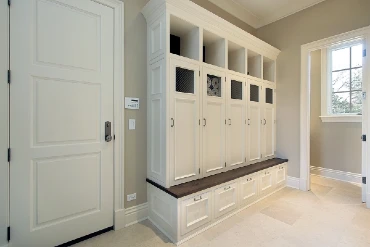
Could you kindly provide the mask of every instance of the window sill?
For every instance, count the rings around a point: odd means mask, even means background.
[[[330,116],[320,116],[322,122],[329,122],[346,123],[361,123],[362,121],[362,115],[334,115]]]

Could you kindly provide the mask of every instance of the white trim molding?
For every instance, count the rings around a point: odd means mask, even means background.
[[[320,116],[320,118],[322,122],[337,123],[361,123],[362,121],[362,116],[360,115],[330,115],[328,116]]]
[[[2,246],[0,247],[9,247],[9,245],[7,244]]]
[[[349,42],[356,40],[363,39],[365,48],[370,46],[370,26],[359,29],[331,37],[310,43],[301,46],[301,74],[300,97],[300,189],[304,191],[310,190],[310,72],[310,53],[316,50],[325,49],[344,42],[344,41]],[[365,62],[363,65],[364,70],[363,79],[363,89],[366,90],[370,81],[369,77],[370,73],[365,72],[370,69],[370,63]],[[370,123],[366,118],[368,114],[365,109],[370,109],[370,101],[364,99],[363,106],[364,109],[363,114],[363,125],[366,129],[368,124]],[[362,150],[366,150],[362,163],[367,165],[366,157],[370,157],[370,145],[368,145]],[[368,169],[363,166],[363,170],[367,177],[370,177],[370,169]],[[367,186],[370,192],[370,182]],[[366,146],[366,143],[362,144]]]
[[[125,227],[127,227],[145,220],[148,219],[148,203],[144,203],[142,204],[125,209]]]
[[[300,189],[300,179],[295,177],[288,176],[287,179],[287,187],[293,188],[296,189]]]
[[[333,179],[352,183],[361,184],[362,180],[362,175],[360,174],[330,169],[321,167],[312,166],[310,167],[311,171],[311,174],[320,176]]]

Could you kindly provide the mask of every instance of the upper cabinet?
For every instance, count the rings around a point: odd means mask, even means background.
[[[268,44],[188,0],[150,0],[142,11],[147,21],[148,90],[147,99],[147,155],[148,159],[147,177],[158,184],[168,187],[240,167],[274,155],[275,143],[275,94],[272,103],[264,103],[265,95],[270,95],[270,91],[265,91],[265,84],[272,84],[270,88],[274,90],[276,79],[276,59],[280,51]],[[255,93],[255,88],[259,97],[257,102],[250,98],[250,93]],[[250,87],[250,79],[254,86]]]

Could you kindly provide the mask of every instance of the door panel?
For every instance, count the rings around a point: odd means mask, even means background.
[[[12,1],[10,38],[13,42],[10,50],[12,77],[10,101],[10,113],[12,157],[10,173],[11,179],[11,192],[10,203],[18,206],[11,209],[10,220],[12,224],[12,242],[14,246],[55,246],[108,227],[113,226],[113,142],[105,142],[105,121],[113,122],[113,10],[96,2],[85,0],[78,1],[66,0],[30,0],[30,1]]]
[[[203,173],[205,177],[217,173],[225,167],[226,158],[225,157],[225,116],[226,88],[225,75],[223,72],[205,67],[203,67],[202,87],[203,103],[203,145]]]
[[[245,206],[254,202],[255,202],[258,195],[258,174],[252,174],[241,179],[240,184],[240,195],[241,206]]]
[[[170,135],[170,143],[171,185],[182,183],[199,178],[200,172],[199,151],[200,133],[199,122],[200,118],[199,107],[199,66],[177,59],[171,59],[171,80],[170,91],[171,110],[169,122],[169,126],[171,126]]]
[[[261,83],[253,80],[248,80],[249,87],[248,102],[248,143],[249,141],[248,148],[248,153],[249,153],[248,157],[250,162],[255,162],[262,158],[262,152],[261,148],[262,144],[262,118],[261,114],[262,114],[261,106],[262,94],[261,92],[262,88]]]
[[[228,161],[227,163],[229,167],[234,167],[242,165],[246,162],[245,155],[245,145],[246,141],[245,134],[246,127],[245,110],[245,78],[229,74],[228,86],[227,109],[227,113],[229,121],[227,128],[227,145]]]
[[[264,154],[265,158],[274,156],[274,152],[275,150],[274,146],[275,142],[274,138],[275,136],[275,130],[274,125],[275,127],[274,120],[274,108],[270,107],[264,109],[264,131],[265,145]]]
[[[212,192],[208,192],[203,194],[197,195],[181,202],[181,220],[180,218],[181,225],[181,235],[185,235],[187,233],[205,224],[209,223],[212,219]]]
[[[233,183],[217,189],[214,192],[214,200],[215,218],[218,218],[236,209],[238,204],[237,187],[237,183]]]

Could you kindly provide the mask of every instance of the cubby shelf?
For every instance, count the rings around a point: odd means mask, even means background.
[[[206,30],[203,30],[203,62],[217,66],[223,68],[225,68],[226,62],[226,40],[223,38],[213,33]]]
[[[190,23],[175,16],[171,15],[170,18],[170,53],[174,54],[192,59],[199,61],[200,56],[199,49],[199,27],[196,26]]]
[[[248,50],[248,54],[247,69],[247,74],[254,77],[258,78],[262,78],[262,56],[259,54],[250,50]]]
[[[237,44],[230,41],[228,43],[228,69],[234,71],[244,74],[246,73],[246,49],[243,47]]]
[[[275,61],[270,59],[266,57],[263,57],[263,79],[271,82],[275,82]]]

